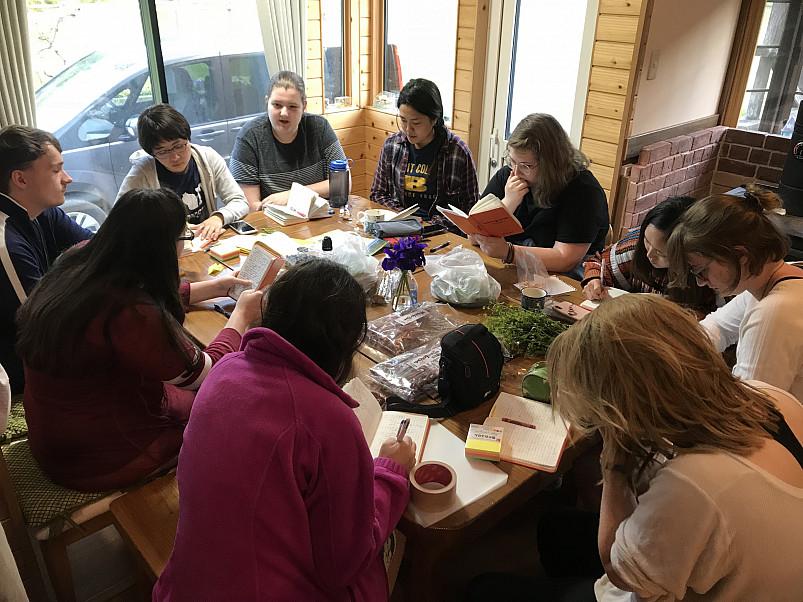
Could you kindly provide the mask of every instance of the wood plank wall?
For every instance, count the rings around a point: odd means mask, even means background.
[[[599,181],[606,193],[613,223],[617,221],[624,207],[617,207],[617,196],[619,173],[623,158],[627,139],[630,135],[640,64],[643,52],[641,48],[647,10],[652,7],[652,0],[600,0],[583,128],[580,147],[592,162],[591,170]]]

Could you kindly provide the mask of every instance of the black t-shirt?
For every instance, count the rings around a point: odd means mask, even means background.
[[[188,222],[192,224],[198,224],[209,218],[209,211],[205,201],[205,197],[200,185],[200,174],[195,159],[191,156],[187,170],[183,173],[174,173],[163,166],[160,162],[156,161],[157,176],[161,185],[176,192],[188,209]]]
[[[607,203],[604,191],[590,170],[583,170],[577,174],[555,198],[548,208],[536,208],[531,192],[528,192],[514,214],[522,225],[525,232],[505,238],[510,242],[521,245],[552,248],[555,242],[572,243],[590,243],[589,253],[593,254],[604,249],[605,240],[609,229],[609,219]],[[488,194],[493,194],[499,198],[503,199],[505,185],[512,170],[505,166],[498,170],[482,193],[481,198]]]
[[[405,176],[405,188],[404,195],[406,207],[418,203],[419,207],[415,215],[424,219],[430,219],[430,209],[437,199],[437,176],[428,180],[429,168],[433,161],[438,143],[437,138],[419,150],[412,144],[407,141],[408,153],[408,161]]]

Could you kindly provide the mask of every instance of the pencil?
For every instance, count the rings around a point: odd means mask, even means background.
[[[218,259],[213,256],[209,252],[209,248],[204,251],[208,254],[209,258],[218,263],[222,265],[230,270],[234,271],[234,268],[233,268],[221,260]]]

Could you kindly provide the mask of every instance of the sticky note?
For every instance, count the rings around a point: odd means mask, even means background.
[[[502,438],[504,429],[501,427],[493,427],[477,424],[470,424],[468,435],[465,446],[465,456],[494,461],[500,459]]]
[[[208,269],[208,275],[212,276],[217,274],[221,272],[224,268],[221,264],[216,263],[211,265],[210,265]]]

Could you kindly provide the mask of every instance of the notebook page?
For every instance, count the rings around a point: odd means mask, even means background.
[[[276,257],[259,246],[254,246],[240,269],[239,277],[251,281],[251,285],[236,285],[232,287],[229,294],[234,300],[238,299],[244,290],[251,290],[260,284],[266,272],[270,269],[271,265]]]
[[[502,442],[501,456],[510,461],[552,469],[556,467],[560,458],[566,437],[538,429],[532,429],[511,424],[500,419],[488,417],[483,423],[488,426],[502,427],[504,431]]]
[[[352,397],[360,405],[353,410],[361,425],[365,438],[368,443],[372,441],[378,425],[382,417],[382,410],[379,403],[364,383],[358,378],[354,378],[343,387],[343,391]]]
[[[382,444],[389,438],[395,438],[401,421],[407,418],[411,419],[407,431],[407,435],[417,444],[416,455],[420,458],[423,451],[422,447],[425,443],[425,439],[429,425],[429,418],[424,415],[415,415],[402,412],[382,412],[381,420],[371,441],[369,443],[372,456],[377,457]]]

